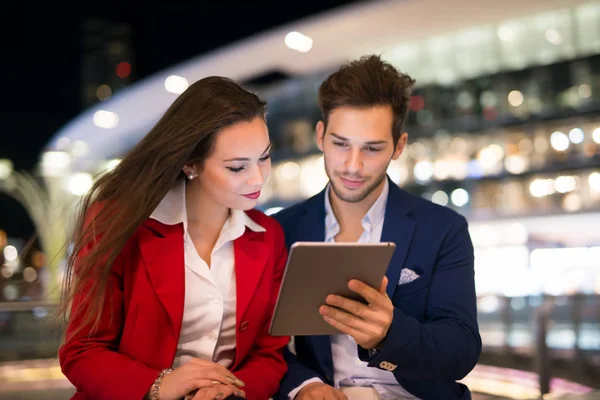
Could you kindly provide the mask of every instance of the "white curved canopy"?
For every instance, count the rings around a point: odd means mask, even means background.
[[[494,39],[498,24],[508,20],[551,10],[589,5],[598,9],[598,3],[575,0],[507,0],[499,1],[463,0],[393,0],[369,2],[345,7],[274,29],[189,60],[162,71],[121,90],[108,101],[102,102],[83,112],[58,131],[48,144],[46,151],[60,149],[60,139],[66,137],[71,141],[85,141],[91,150],[85,157],[87,163],[119,156],[139,140],[178,96],[165,90],[165,80],[172,75],[183,77],[190,83],[209,75],[228,76],[240,82],[274,69],[292,75],[302,75],[328,69],[364,54],[376,52],[408,63],[416,61],[403,45],[476,26],[492,26]],[[294,51],[285,45],[284,38],[291,31],[298,31],[314,40],[312,48],[309,52]],[[94,123],[94,114],[100,110],[107,111],[105,125],[115,127],[103,128]],[[472,32],[463,40],[480,39],[482,32]],[[113,119],[114,115],[118,116],[118,121]],[[434,65],[430,69],[439,69]]]

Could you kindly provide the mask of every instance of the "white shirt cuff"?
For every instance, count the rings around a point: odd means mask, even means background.
[[[305,381],[299,386],[290,392],[289,392],[288,396],[288,400],[293,400],[302,388],[311,383],[318,382],[324,383],[323,382],[320,378],[312,378]]]

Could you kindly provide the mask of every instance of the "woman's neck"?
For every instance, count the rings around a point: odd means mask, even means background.
[[[188,225],[193,225],[197,228],[196,231],[199,229],[208,236],[218,235],[229,216],[230,210],[222,205],[216,203],[208,196],[203,194],[202,189],[198,183],[186,183],[185,196],[186,210]]]

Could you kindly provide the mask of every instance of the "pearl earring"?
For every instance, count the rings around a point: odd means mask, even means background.
[[[194,176],[193,174],[189,174],[188,176],[189,180],[191,180],[195,177]]]

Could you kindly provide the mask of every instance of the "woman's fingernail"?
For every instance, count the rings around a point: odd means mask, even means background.
[[[232,383],[237,386],[243,387],[244,385],[245,387],[245,383],[239,379],[234,377],[227,376],[226,378]]]

